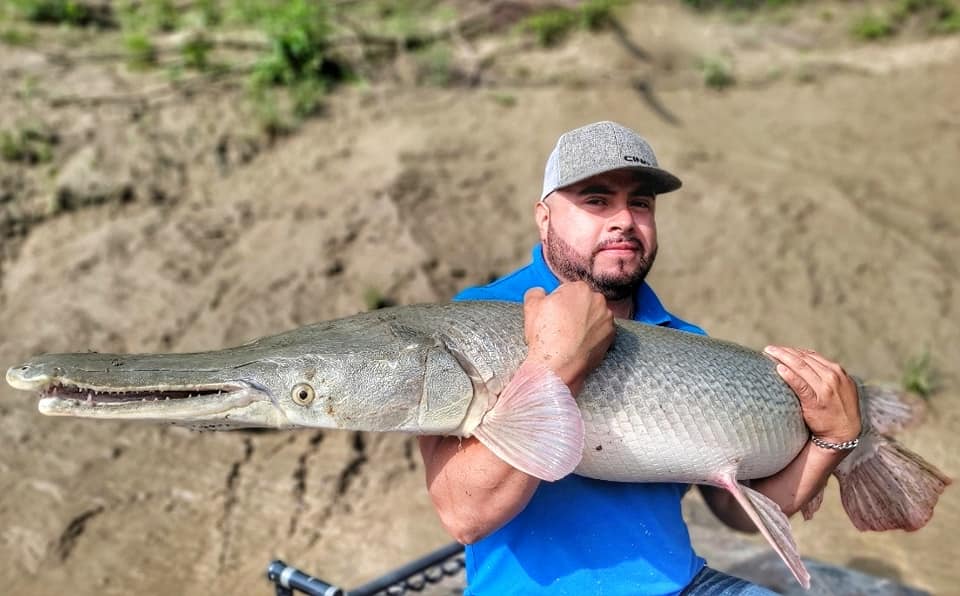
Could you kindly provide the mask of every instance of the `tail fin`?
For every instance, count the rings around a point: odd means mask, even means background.
[[[913,531],[922,527],[930,520],[939,497],[951,480],[940,471],[917,455],[887,437],[870,432],[863,437],[860,445],[834,472],[839,482],[842,504],[857,529],[878,531],[894,529]]]
[[[905,395],[894,390],[861,385],[861,410],[865,431],[860,444],[838,467],[834,473],[839,482],[842,504],[857,529],[878,531],[894,529],[917,530],[929,521],[939,497],[951,480],[936,468],[886,435],[900,430],[917,421],[923,414],[922,401],[911,402]]]

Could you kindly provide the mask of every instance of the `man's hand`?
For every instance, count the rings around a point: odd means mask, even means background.
[[[575,395],[579,393],[588,374],[600,364],[613,341],[615,333],[614,318],[604,297],[590,288],[585,282],[565,283],[548,296],[542,288],[533,288],[527,291],[524,297],[524,312],[525,334],[528,350],[527,361],[543,364],[558,374]]]
[[[777,371],[798,396],[806,425],[814,435],[832,443],[842,443],[859,436],[861,429],[857,386],[840,366],[812,351],[775,346],[769,346],[763,351],[777,363]],[[789,516],[802,508],[821,492],[832,472],[849,452],[825,449],[808,442],[792,462],[773,476],[752,481],[751,487],[769,497]],[[713,487],[701,486],[701,492],[712,511],[728,526],[744,531],[756,531],[753,524],[728,492]]]
[[[794,391],[800,400],[804,420],[813,435],[832,443],[842,443],[860,436],[861,428],[858,394],[855,382],[849,377],[839,365],[810,350],[790,348],[779,346],[769,346],[763,351],[777,362],[777,372]]]

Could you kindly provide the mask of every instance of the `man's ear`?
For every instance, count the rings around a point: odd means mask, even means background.
[[[542,201],[538,201],[535,207],[535,219],[539,232],[541,242],[545,242],[547,237],[547,233],[549,225],[550,213],[549,207]]]

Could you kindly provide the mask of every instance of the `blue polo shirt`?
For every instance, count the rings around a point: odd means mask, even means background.
[[[679,594],[706,563],[693,550],[681,512],[681,500],[687,489],[685,484],[607,482],[571,475],[555,482],[541,482],[527,507],[507,524],[489,536],[466,547],[467,595],[549,594],[554,595],[654,595]],[[561,284],[544,261],[541,245],[535,246],[532,263],[486,286],[469,288],[457,295],[454,300],[500,300],[520,302],[528,288],[539,287],[550,293]],[[644,282],[635,294],[635,320],[703,334],[703,330],[668,313],[650,287]]]

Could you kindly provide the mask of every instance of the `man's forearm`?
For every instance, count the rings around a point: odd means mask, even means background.
[[[429,493],[443,525],[454,538],[464,544],[472,543],[492,533],[511,519],[526,506],[539,484],[539,479],[524,473],[505,463],[474,438],[442,437],[420,437],[420,449],[428,470],[427,484]]]
[[[470,544],[488,535],[501,527],[526,507],[541,481],[507,464],[476,439],[451,437],[421,437],[419,441],[421,453],[426,465],[428,490],[442,523],[449,533],[461,543]],[[585,376],[582,366],[553,358],[538,351],[530,351],[526,361],[551,368],[576,395],[582,387]]]
[[[824,487],[830,475],[848,453],[821,448],[809,441],[798,456],[785,468],[773,476],[756,481],[751,486],[777,503],[786,515],[791,516],[814,498]]]

